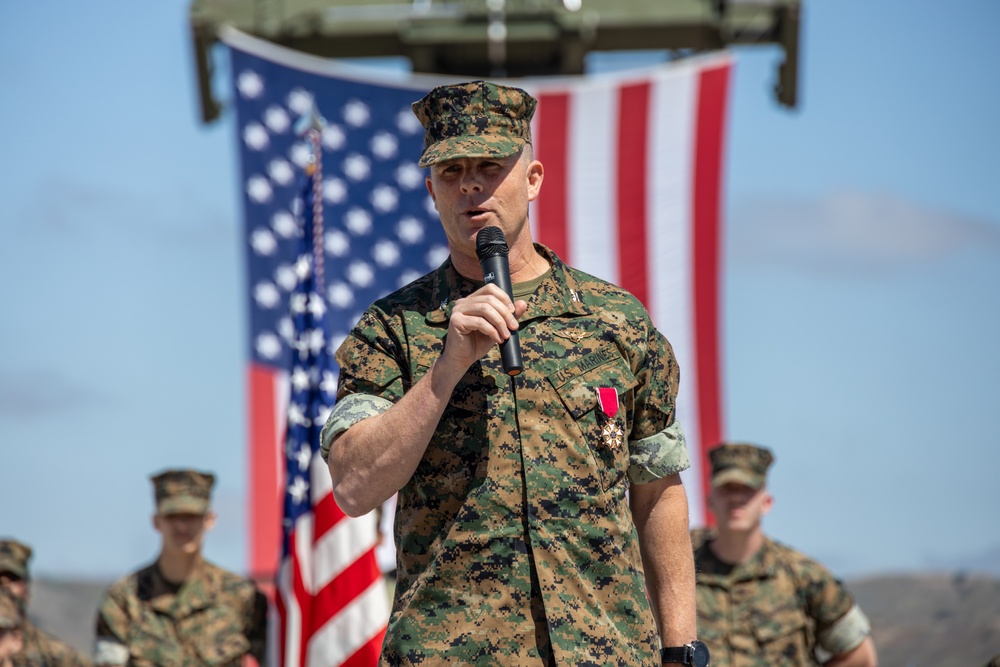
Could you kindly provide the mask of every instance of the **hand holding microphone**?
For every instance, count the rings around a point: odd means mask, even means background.
[[[492,226],[481,229],[476,235],[476,252],[481,265],[485,284],[496,284],[513,301],[513,296],[508,257],[509,249],[503,232],[499,227]],[[519,375],[523,369],[518,332],[512,329],[509,338],[500,344],[501,356],[504,372],[511,376]]]

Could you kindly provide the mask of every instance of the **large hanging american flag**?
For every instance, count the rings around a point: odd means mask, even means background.
[[[422,147],[422,133],[409,104],[446,79],[353,67],[293,52],[227,29],[223,37],[230,46],[241,157],[249,270],[250,352],[249,384],[250,400],[251,569],[259,574],[274,571],[278,556],[281,497],[287,492],[280,478],[292,321],[287,317],[289,296],[295,285],[294,172],[308,160],[308,146],[290,130],[294,119],[315,104],[329,123],[323,133],[325,176],[322,190],[326,224],[328,350],[335,350],[370,302],[439,265],[448,254],[444,236],[416,163]],[[719,341],[720,217],[722,149],[731,60],[723,53],[625,74],[549,79],[509,80],[540,99],[532,127],[536,157],[546,166],[542,193],[531,209],[532,235],[573,266],[626,287],[644,302],[658,327],[672,343],[682,371],[677,415],[687,435],[693,466],[685,475],[693,524],[705,521],[706,450],[722,438]]]

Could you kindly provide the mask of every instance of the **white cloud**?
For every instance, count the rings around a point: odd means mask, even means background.
[[[957,212],[932,208],[892,194],[879,193],[840,192],[817,199],[755,199],[738,204],[732,212],[726,256],[738,263],[776,263],[802,265],[814,268],[866,270],[888,268],[894,265],[934,261],[969,248],[988,248],[1000,252],[1000,221],[992,221]]]

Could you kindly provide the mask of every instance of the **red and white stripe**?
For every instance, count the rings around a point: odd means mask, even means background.
[[[294,528],[292,556],[279,564],[274,598],[278,618],[274,662],[288,667],[369,667],[377,663],[389,613],[386,589],[374,555],[378,537],[374,516],[349,519],[333,500],[331,478],[325,462],[316,455],[310,469],[312,513],[303,514]],[[250,371],[251,457],[249,464],[252,487],[250,533],[253,572],[266,576],[273,571],[280,547],[281,508],[284,489],[279,475],[284,466],[282,451],[288,402],[288,373],[254,365]]]
[[[706,450],[722,438],[719,331],[719,302],[721,235],[720,205],[724,123],[731,62],[727,55],[704,58],[636,74],[519,83],[540,100],[532,126],[535,156],[545,165],[544,187],[531,209],[532,238],[550,247],[570,265],[622,286],[638,297],[648,308],[655,324],[670,339],[682,371],[677,415],[687,437],[692,457],[692,468],[684,474],[693,525],[705,523],[704,497],[707,486]]]
[[[282,654],[281,664],[290,667],[370,666],[377,662],[389,613],[386,590],[374,556],[377,539],[376,526],[372,515],[352,520],[342,512],[333,499],[330,475],[325,462],[316,454],[310,468],[313,512],[304,514],[294,527],[292,555],[280,564],[276,600],[280,617],[286,620],[278,629],[278,647]]]

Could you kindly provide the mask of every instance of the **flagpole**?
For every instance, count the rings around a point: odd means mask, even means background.
[[[324,249],[323,238],[324,228],[323,205],[322,131],[326,123],[325,119],[313,108],[305,118],[308,124],[304,132],[306,140],[310,143],[311,149],[310,162],[305,169],[312,179],[312,219],[313,223],[312,234],[312,245],[314,280],[314,290],[318,295],[322,295],[324,291]],[[308,234],[308,229],[303,231]]]

